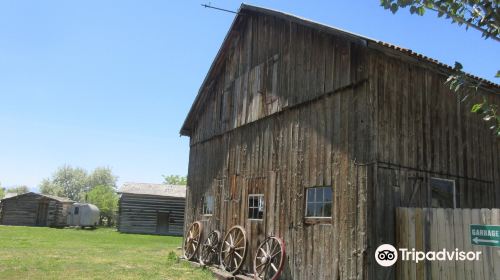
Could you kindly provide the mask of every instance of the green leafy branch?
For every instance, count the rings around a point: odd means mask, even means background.
[[[477,95],[481,83],[471,79],[467,75],[463,70],[463,66],[459,62],[455,62],[454,70],[454,74],[449,76],[446,82],[449,86],[451,90],[455,92],[460,98],[461,102],[465,102],[472,96]],[[500,137],[500,114],[498,105],[490,103],[484,95],[481,102],[473,104],[471,108],[471,112],[481,115],[482,119],[490,124],[490,128],[496,136]],[[496,78],[500,77],[500,71],[497,71]]]
[[[404,8],[409,7],[411,14],[423,15],[427,9],[437,12],[438,17],[444,17],[459,25],[464,25],[468,28],[472,28],[481,32],[483,37],[492,39],[500,42],[500,15],[498,9],[500,5],[500,1],[496,0],[410,0],[381,0],[381,5],[386,9],[390,10],[395,14],[399,8]]]

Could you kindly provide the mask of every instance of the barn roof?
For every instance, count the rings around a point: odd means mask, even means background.
[[[52,195],[42,194],[32,192],[28,192],[28,193],[21,194],[13,196],[7,197],[1,200],[7,200],[17,198],[28,195],[31,195],[40,196],[40,198],[46,198],[54,200],[61,202],[74,202],[74,201],[68,198],[55,196]]]
[[[147,183],[135,183],[129,182],[123,184],[122,188],[120,189],[119,193],[139,194],[154,195],[159,196],[180,197],[184,198],[186,195],[186,186],[180,185],[153,184]]]
[[[246,12],[271,16],[289,21],[321,31],[330,34],[343,36],[353,40],[358,41],[369,48],[392,54],[397,53],[415,59],[419,62],[430,64],[436,66],[448,73],[451,73],[452,67],[436,60],[415,52],[410,49],[405,48],[350,32],[338,28],[323,24],[283,12],[266,8],[245,4],[241,4],[237,14],[231,25],[230,29],[226,35],[222,44],[199,90],[197,95],[180,131],[181,135],[189,136],[193,123],[197,116],[196,112],[203,100],[203,95],[209,93],[204,90],[215,70],[220,63],[224,53],[229,46],[229,41],[236,26],[240,23]],[[483,85],[496,90],[500,89],[500,85],[479,77],[467,73],[467,76],[478,81]]]

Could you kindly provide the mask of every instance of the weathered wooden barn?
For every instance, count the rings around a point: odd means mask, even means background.
[[[3,199],[0,201],[0,224],[7,225],[32,226],[39,226],[62,227],[67,226],[67,214],[68,210],[75,201],[66,198],[30,192],[28,193],[22,194]]]
[[[394,271],[376,265],[373,255],[378,245],[395,242],[395,208],[400,207],[436,207],[491,208],[500,206],[500,141],[493,136],[488,124],[478,115],[470,112],[471,103],[483,97],[493,104],[500,104],[499,86],[476,77],[468,77],[482,83],[477,96],[462,104],[444,83],[453,68],[413,51],[313,22],[281,12],[242,4],[203,82],[181,130],[181,134],[190,137],[190,153],[186,207],[186,226],[195,221],[202,221],[204,235],[213,230],[227,231],[231,226],[242,225],[248,234],[249,246],[243,270],[252,271],[253,254],[258,243],[271,234],[282,237],[286,243],[287,258],[282,279],[394,279]],[[259,199],[257,210],[255,199]]]
[[[182,235],[184,224],[184,214],[186,187],[179,185],[149,184],[144,183],[125,183],[119,192],[120,193],[118,219],[118,231],[126,233],[139,233],[169,235]]]

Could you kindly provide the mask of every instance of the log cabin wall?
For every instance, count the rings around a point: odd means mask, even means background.
[[[35,226],[36,222],[38,207],[38,196],[34,195],[25,195],[18,198],[15,197],[7,199],[2,200],[3,210],[2,225],[12,225]]]
[[[183,235],[185,198],[142,194],[122,193],[119,200],[118,223],[117,227],[119,232],[130,233],[139,233],[152,234],[173,235],[179,236]],[[158,232],[158,213],[169,213],[168,232]]]
[[[67,218],[67,208],[74,202],[66,201],[60,201],[38,194],[33,193],[29,193],[2,200],[2,216],[0,222],[0,224],[9,225],[32,226],[36,226],[40,203],[47,203],[46,215],[42,215],[45,219],[45,226],[58,227],[63,227],[67,225],[66,216]]]
[[[57,227],[61,227],[68,226],[67,219],[67,218],[69,214],[70,208],[73,204],[73,202],[58,202],[55,206],[54,212],[54,216],[52,220],[51,226]]]
[[[470,112],[471,105],[485,97],[493,104],[500,104],[499,87],[486,86],[480,90],[481,96],[472,97],[463,104],[445,83],[449,73],[428,63],[373,46],[370,52],[369,65],[369,91],[374,94],[377,111],[375,118],[376,126],[374,130],[376,142],[375,146],[376,160],[373,164],[375,187],[370,193],[369,208],[375,210],[370,212],[369,220],[370,234],[369,254],[372,255],[378,246],[385,243],[395,244],[395,207],[431,207],[430,178],[438,178],[454,180],[456,189],[456,208],[498,208],[500,204],[500,141],[494,136],[487,123],[478,115]],[[371,266],[376,279],[394,278],[394,271],[382,268],[375,264]]]
[[[276,235],[285,239],[288,258],[283,277],[287,279],[331,279],[364,278],[367,240],[366,225],[367,210],[366,205],[370,169],[361,163],[373,161],[372,144],[373,98],[367,90],[366,51],[360,40],[349,40],[345,37],[328,34],[293,22],[256,14],[245,13],[245,18],[234,32],[230,48],[225,52],[223,64],[209,83],[210,98],[205,99],[192,134],[186,205],[186,226],[196,220],[203,220],[205,234],[215,229],[225,232],[233,225],[245,226],[249,241],[249,249],[243,270],[251,271],[254,252],[259,242],[269,235]],[[333,203],[332,220],[321,223],[305,219],[305,187],[333,185]],[[248,220],[248,193],[264,193],[265,205],[264,219],[260,221]],[[202,216],[202,199],[207,193],[215,197],[215,212],[210,216]]]
[[[56,225],[58,218],[58,209],[63,205],[60,205],[62,204],[52,200],[46,200],[47,205],[48,203],[47,219],[47,223],[46,221],[47,226],[56,226]]]
[[[53,227],[62,227],[67,226],[68,207],[74,203],[72,202],[62,202],[46,198],[39,198],[38,201],[44,200],[48,204],[47,217],[46,225]],[[66,211],[63,210],[66,209]]]

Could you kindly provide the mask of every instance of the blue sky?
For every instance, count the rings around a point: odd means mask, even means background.
[[[126,181],[147,182],[162,182],[161,174],[187,174],[189,142],[187,137],[179,137],[179,130],[203,79],[235,15],[200,7],[201,1],[34,1],[0,1],[0,181],[4,187],[24,184],[35,190],[42,179],[50,176],[60,165],[69,164],[90,170],[98,166],[110,166],[118,177],[120,184]],[[421,18],[403,10],[395,15],[379,6],[379,0],[361,1],[253,1],[248,3],[281,10],[356,33],[409,48],[449,64],[459,59],[468,72],[492,80],[498,65],[491,63],[500,61],[500,53],[496,42],[483,40],[477,32],[452,25],[430,13]],[[240,6],[238,1],[212,1],[212,5],[235,10]]]

